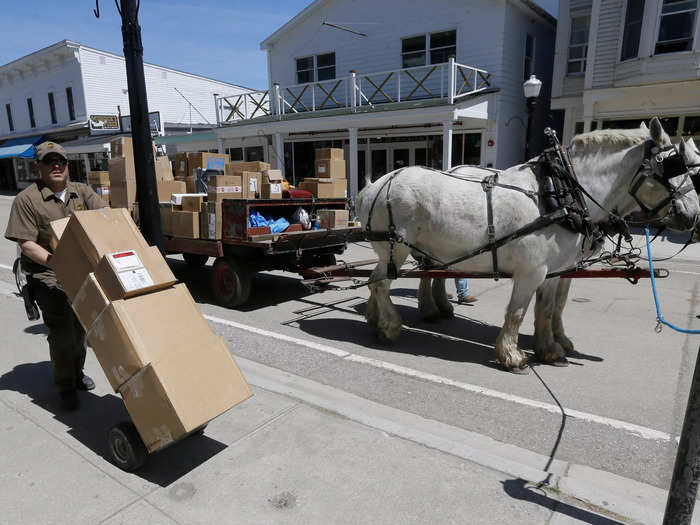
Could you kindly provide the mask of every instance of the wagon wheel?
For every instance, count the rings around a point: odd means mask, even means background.
[[[128,472],[132,472],[143,466],[147,458],[147,450],[133,423],[129,422],[122,422],[111,428],[108,435],[109,451],[112,461],[121,469]]]
[[[222,306],[230,307],[234,307],[242,305],[247,302],[251,292],[252,282],[252,274],[250,270],[240,263],[231,257],[218,257],[213,266],[211,276],[211,286],[214,297],[217,303]]]
[[[187,253],[182,253],[183,257],[188,266],[192,268],[199,268],[205,265],[209,258],[209,256],[201,254]]]

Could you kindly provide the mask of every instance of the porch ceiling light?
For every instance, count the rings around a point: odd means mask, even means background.
[[[529,99],[532,98],[536,98],[539,96],[542,85],[542,83],[535,75],[531,75],[530,78],[523,83],[523,88],[524,96]]]

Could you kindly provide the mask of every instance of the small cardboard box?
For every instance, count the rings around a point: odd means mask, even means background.
[[[188,161],[188,153],[176,153],[174,157],[174,167],[175,177],[179,178],[184,180],[188,175],[187,163]]]
[[[206,202],[202,204],[202,210],[200,214],[200,237],[203,239],[216,240],[222,238],[222,206],[220,202]]]
[[[187,177],[191,177],[195,176],[196,169],[200,168],[204,170],[210,169],[219,170],[223,172],[229,157],[228,155],[215,153],[199,152],[201,153],[189,153],[187,159]]]
[[[226,168],[225,174],[234,174],[239,173],[244,171],[257,172],[263,172],[270,169],[270,164],[265,162],[255,161],[243,162],[245,161],[235,161],[227,163]]]
[[[255,199],[256,195],[260,193],[262,177],[262,174],[258,172],[246,172],[241,172],[241,183],[245,199]]]
[[[72,214],[59,238],[50,263],[65,291],[69,299],[73,300],[89,273],[95,272],[101,259],[105,254],[127,249],[136,250],[140,258],[150,248],[126,209],[102,208],[97,210],[76,211]],[[54,229],[52,224],[53,233],[56,237],[62,224],[59,222]]]
[[[281,170],[277,169],[271,169],[263,172],[263,176],[262,181],[264,183],[268,183],[272,184],[282,182],[283,178]]]
[[[170,202],[166,203],[163,202],[159,203],[159,210],[160,214],[161,224],[162,231],[164,235],[172,236],[172,205]]]
[[[346,179],[345,160],[338,160],[332,159],[330,160],[315,160],[315,176],[318,178]]]
[[[299,189],[305,190],[311,192],[316,198],[347,198],[347,180],[343,179],[323,178],[308,178],[301,181]]]
[[[182,211],[187,211],[199,213],[201,210],[204,199],[204,195],[183,195],[181,201]]]
[[[188,193],[196,193],[197,189],[196,186],[196,177],[192,176],[189,176],[184,179],[185,185],[185,191]]]
[[[260,196],[261,199],[282,199],[282,185],[281,181],[276,183],[263,183],[261,187]]]
[[[344,160],[344,150],[341,148],[320,148],[315,150],[315,160]]]
[[[244,197],[242,182],[242,176],[238,175],[219,175],[210,177],[208,187],[208,202],[220,202],[225,199],[243,199]]]
[[[110,180],[109,171],[90,171],[88,174],[88,184],[95,186],[109,186]]]
[[[117,300],[110,303],[96,319],[87,334],[87,338],[95,353],[110,383],[115,391],[127,380],[149,363],[158,361],[179,352],[191,352],[194,358],[198,358],[203,342],[211,338],[212,332],[184,284],[179,284],[172,287],[126,299]],[[206,381],[198,387],[206,389]]]
[[[348,210],[323,210],[318,210],[318,214],[320,218],[320,228],[325,229],[345,228],[348,226],[349,214]]]
[[[95,276],[94,273],[90,273],[74,298],[72,302],[72,307],[76,315],[87,333],[96,319],[109,304],[109,300],[102,289]]]
[[[167,180],[157,180],[157,186],[158,198],[159,202],[170,202],[172,194],[181,194],[186,192],[186,185],[183,181]]]
[[[207,197],[207,193],[173,193],[171,196],[170,201],[174,208],[172,209],[177,209],[182,210],[182,199],[186,197]]]
[[[145,250],[141,250],[140,254],[133,250],[123,250],[106,254],[101,259],[94,274],[102,289],[109,300],[113,301],[168,287],[175,283],[176,279],[159,250],[155,246]]]
[[[119,389],[132,420],[149,452],[158,450],[198,428],[252,396],[250,389],[223,340],[213,335],[195,340],[189,339],[192,346],[185,351],[173,352],[165,358],[151,362],[122,385]]]
[[[173,210],[172,215],[171,222],[172,236],[177,237],[196,239],[200,237],[199,212]]]
[[[167,156],[159,156],[154,158],[156,181],[173,181],[174,179],[173,172],[171,166],[170,161]]]

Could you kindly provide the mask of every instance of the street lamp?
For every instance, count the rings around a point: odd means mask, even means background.
[[[529,160],[530,156],[531,127],[532,117],[540,91],[543,83],[534,75],[530,75],[530,78],[523,83],[523,90],[527,105],[527,114],[528,112],[526,131],[525,156],[525,161]]]

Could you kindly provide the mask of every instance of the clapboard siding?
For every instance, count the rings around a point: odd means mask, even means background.
[[[601,0],[596,47],[596,55],[592,63],[594,68],[593,73],[593,88],[599,88],[612,86],[617,59],[620,37],[622,18],[623,0]]]

